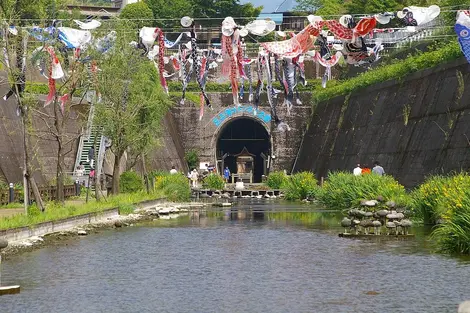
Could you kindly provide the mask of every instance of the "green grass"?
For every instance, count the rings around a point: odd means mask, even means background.
[[[41,214],[35,205],[30,207],[28,215],[17,215],[10,217],[0,218],[0,229],[8,229],[27,226],[32,226],[44,222],[53,221],[89,213],[101,212],[107,209],[114,208],[118,208],[124,215],[132,212],[133,204],[148,200],[158,199],[163,197],[162,191],[158,190],[149,194],[143,191],[130,194],[122,194],[108,197],[107,199],[99,202],[92,200],[87,203],[79,204],[66,204],[65,206],[52,202],[47,203],[45,212]]]
[[[0,206],[0,209],[6,209],[19,208],[23,208],[23,203],[14,202],[12,203],[5,204]]]

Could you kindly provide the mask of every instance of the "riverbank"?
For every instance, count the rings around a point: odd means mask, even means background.
[[[34,250],[47,246],[57,245],[66,240],[76,237],[84,236],[102,231],[108,229],[126,227],[132,227],[135,223],[147,220],[176,218],[187,213],[191,210],[211,206],[211,203],[176,203],[170,202],[160,199],[155,200],[149,200],[136,204],[130,214],[119,214],[117,208],[106,210],[107,214],[103,218],[89,219],[90,222],[84,223],[80,216],[71,217],[63,220],[70,227],[64,227],[59,231],[46,232],[41,235],[36,235],[30,236],[16,240],[9,241],[8,247],[0,251],[0,255],[7,257]],[[0,235],[0,239],[7,239],[3,237],[7,237]],[[17,229],[10,229],[9,232],[13,232]]]

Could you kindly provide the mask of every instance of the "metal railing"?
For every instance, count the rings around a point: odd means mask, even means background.
[[[56,186],[46,186],[44,187],[38,187],[40,193],[43,200],[57,200],[56,193],[57,189]],[[75,185],[65,185],[64,188],[64,195],[65,199],[75,196],[77,196],[77,191]],[[9,203],[9,189],[0,190],[0,205],[5,205]],[[24,199],[23,198],[24,193],[22,189],[14,189],[14,197],[13,202],[17,202],[20,207],[23,203],[18,203]],[[30,199],[33,199],[33,194],[31,189],[30,192]]]

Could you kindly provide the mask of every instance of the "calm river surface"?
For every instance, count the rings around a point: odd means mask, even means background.
[[[256,312],[394,312],[434,312],[439,313],[456,312],[459,302],[470,298],[470,261],[430,253],[423,230],[415,229],[416,239],[404,241],[353,240],[338,237],[340,214],[328,212],[301,213],[309,207],[277,204],[273,205],[244,204],[227,211],[201,213],[169,220],[160,220],[133,227],[104,231],[81,238],[74,238],[53,246],[10,258],[3,263],[2,285],[21,284],[21,294],[0,297],[0,312]]]

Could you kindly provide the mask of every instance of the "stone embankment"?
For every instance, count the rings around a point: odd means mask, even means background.
[[[111,209],[98,213],[92,213],[74,217],[54,222],[41,223],[32,227],[24,227],[15,229],[11,229],[0,232],[0,240],[7,241],[9,245],[0,252],[1,255],[11,255],[26,251],[30,251],[48,245],[54,245],[60,242],[73,237],[85,236],[92,233],[96,233],[103,229],[117,228],[134,226],[134,223],[147,220],[164,219],[176,218],[183,215],[187,215],[190,211],[212,205],[211,204],[193,203],[161,203],[157,202],[149,202],[144,205],[137,206],[133,213],[126,215],[119,215],[118,209]]]

